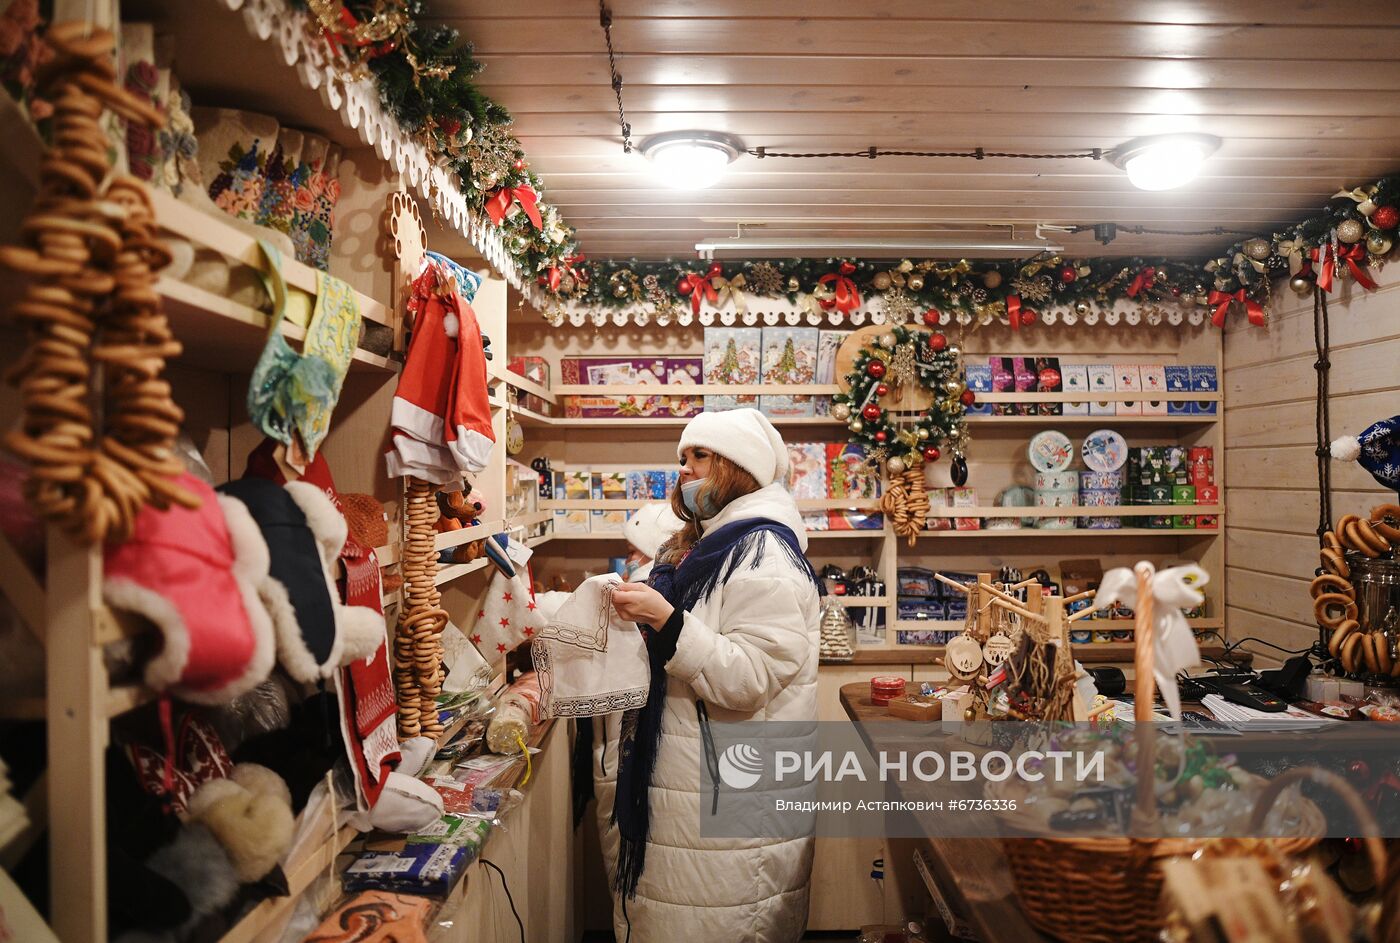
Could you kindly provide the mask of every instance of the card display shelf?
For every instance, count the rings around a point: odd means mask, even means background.
[[[805,532],[809,540],[820,539],[849,539],[882,540],[886,535],[883,529],[858,529],[856,530],[809,530]],[[543,536],[553,540],[614,541],[626,540],[621,530],[609,530],[604,532],[582,532],[556,531]]]
[[[1070,426],[1117,427],[1202,425],[1218,422],[1218,415],[1011,415],[1007,416],[978,414],[965,417],[970,425],[990,427],[1001,426]],[[510,405],[509,410],[525,427],[666,429],[677,430],[685,427],[693,417],[569,417],[547,416],[520,406]],[[769,416],[770,421],[777,427],[809,427],[831,429],[844,428],[845,422],[826,416]]]
[[[1110,539],[1136,537],[1158,538],[1165,537],[1207,539],[1218,537],[1224,532],[1219,528],[1146,528],[1124,527],[1113,529],[1095,529],[1075,527],[1060,529],[1013,528],[958,530],[926,530],[920,532],[919,537],[939,539],[946,538],[983,539],[1076,537],[1087,536]]]
[[[912,620],[895,620],[891,628],[896,631],[962,631],[965,625],[964,620]],[[1071,631],[1098,629],[1109,629],[1115,631],[1131,631],[1136,621],[1128,618],[1094,619],[1090,618],[1071,623]],[[1220,617],[1188,618],[1187,623],[1193,630],[1222,629],[1225,621]],[[896,643],[895,648],[905,647]]]

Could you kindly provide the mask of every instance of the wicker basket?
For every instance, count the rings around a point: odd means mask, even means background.
[[[1162,878],[1159,863],[1166,858],[1194,853],[1211,839],[1099,837],[1049,837],[1043,824],[1028,817],[1011,817],[1007,827],[1026,836],[1002,839],[1022,908],[1030,922],[1047,935],[1074,943],[1150,943],[1157,940],[1163,922],[1160,906]],[[1139,563],[1135,634],[1135,714],[1138,732],[1148,734],[1154,697],[1152,621],[1151,566]],[[1326,823],[1314,805],[1306,803],[1308,819],[1300,836],[1269,840],[1273,849],[1284,854],[1300,854],[1319,843]],[[1156,807],[1152,753],[1140,753],[1136,811],[1154,818]],[[1270,787],[1261,795],[1253,816],[1257,827],[1282,789]],[[1153,750],[1151,736],[1142,736],[1138,750]]]

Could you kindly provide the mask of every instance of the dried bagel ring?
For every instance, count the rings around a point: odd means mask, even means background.
[[[1351,583],[1345,579],[1330,573],[1325,573],[1314,578],[1310,584],[1309,593],[1314,600],[1320,595],[1327,592],[1338,593],[1345,595],[1354,600],[1355,596],[1355,590]]]
[[[1375,643],[1378,637],[1373,633],[1367,632],[1361,634],[1361,643],[1359,648],[1360,662],[1366,671],[1376,673],[1380,671],[1376,652]]]
[[[1335,531],[1331,529],[1322,535],[1322,546],[1336,549],[1340,551],[1344,549]]]
[[[1372,632],[1371,637],[1371,643],[1374,649],[1376,664],[1376,672],[1383,674],[1390,674],[1394,668],[1395,662],[1391,650],[1391,642],[1390,637],[1381,632]]]
[[[1367,544],[1378,555],[1386,553],[1392,548],[1390,542],[1376,531],[1368,520],[1361,518],[1352,524],[1353,535],[1361,541]]]
[[[1335,629],[1343,622],[1356,619],[1358,610],[1354,600],[1342,593],[1330,592],[1319,595],[1314,601],[1314,611],[1317,624],[1328,629]]]
[[[1358,515],[1348,514],[1342,516],[1337,522],[1335,530],[1344,548],[1350,550],[1361,550],[1362,548],[1357,545],[1350,531],[1351,524],[1359,519]]]
[[[1392,504],[1383,504],[1372,508],[1370,515],[1370,522],[1377,533],[1394,543],[1400,542],[1400,505]]]
[[[1339,648],[1339,658],[1345,671],[1353,674],[1359,670],[1360,664],[1358,657],[1360,647],[1364,636],[1358,631],[1348,635]]]
[[[1362,522],[1358,519],[1347,523],[1342,533],[1343,542],[1350,548],[1362,554],[1368,558],[1376,558],[1381,554],[1371,544],[1367,542],[1359,531],[1359,524]]]
[[[1350,578],[1350,569],[1341,551],[1325,546],[1320,552],[1320,558],[1323,569],[1332,574],[1345,578]]]
[[[1328,643],[1328,652],[1334,657],[1338,657],[1341,645],[1349,635],[1359,631],[1359,623],[1355,620],[1346,620],[1332,630]]]

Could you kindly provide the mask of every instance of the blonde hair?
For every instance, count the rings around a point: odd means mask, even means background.
[[[760,487],[756,479],[748,472],[730,460],[716,453],[712,453],[710,473],[703,481],[697,496],[697,505],[702,507],[708,502],[718,511],[737,498],[757,491]],[[701,537],[700,518],[686,507],[679,486],[673,492],[670,499],[673,512],[684,522],[684,526],[663,544],[657,553],[657,560],[662,563],[677,564]]]

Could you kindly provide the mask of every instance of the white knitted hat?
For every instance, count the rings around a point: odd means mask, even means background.
[[[703,412],[692,419],[683,430],[677,452],[679,458],[686,447],[704,447],[733,462],[751,474],[762,488],[776,481],[786,484],[789,468],[787,448],[781,436],[765,415],[751,407],[718,412]]]
[[[650,558],[656,557],[662,544],[671,536],[682,528],[683,522],[673,513],[668,505],[662,502],[654,502],[645,505],[633,513],[626,522],[623,528],[624,535],[629,544]]]

